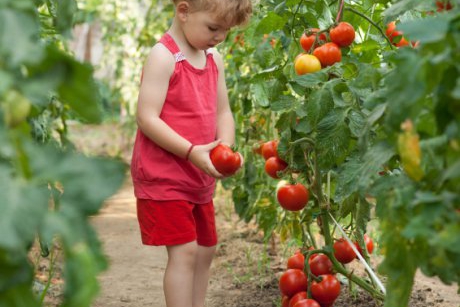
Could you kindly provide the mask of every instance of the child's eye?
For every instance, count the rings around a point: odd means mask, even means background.
[[[218,30],[217,28],[208,26],[208,28],[209,30],[214,32]]]

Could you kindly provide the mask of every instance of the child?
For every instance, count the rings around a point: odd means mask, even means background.
[[[137,118],[138,128],[132,159],[131,170],[137,202],[137,211],[143,245],[166,245],[168,260],[163,282],[165,298],[167,307],[204,307],[211,263],[217,242],[213,203],[212,199],[215,186],[215,179],[223,177],[213,166],[209,157],[210,150],[220,143],[233,145],[235,125],[228,100],[222,56],[213,48],[224,40],[231,27],[245,23],[252,12],[250,0],[174,0],[175,14],[171,27],[152,49],[144,67],[138,100]]]

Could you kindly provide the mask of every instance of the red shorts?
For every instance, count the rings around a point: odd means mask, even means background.
[[[137,199],[137,215],[140,227],[142,243],[146,245],[164,245],[169,246],[183,244],[195,241],[202,246],[213,246],[217,244],[217,236],[215,224],[214,206],[212,201],[205,204],[196,204],[186,201],[179,200],[169,201],[158,201],[146,199]]]

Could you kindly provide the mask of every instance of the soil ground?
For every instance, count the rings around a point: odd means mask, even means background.
[[[93,304],[94,307],[165,307],[162,289],[162,279],[166,262],[166,255],[164,247],[142,246],[136,216],[135,201],[130,180],[128,176],[124,186],[106,202],[98,215],[93,217],[91,221],[99,235],[110,264],[109,269],[99,276],[101,288],[100,294]],[[213,263],[206,307],[271,307],[280,306],[280,296],[278,288],[278,279],[285,267],[286,257],[277,242],[277,248],[263,242],[262,235],[253,224],[247,224],[239,220],[235,214],[227,192],[218,189],[215,200],[219,240],[216,257]],[[457,293],[457,286],[445,286],[438,280],[418,274],[409,307],[460,307],[460,297]],[[76,139],[83,151],[87,151],[89,147],[97,148],[103,151],[109,150],[129,156],[129,149],[114,146],[109,140],[120,140],[113,127],[87,127],[76,130]],[[361,307],[382,306],[363,293],[355,291],[351,293],[344,284],[341,294],[334,305],[336,307]],[[48,306],[58,306],[63,284],[58,273],[54,279],[46,301]],[[103,135],[107,143],[92,146],[88,140],[83,140],[87,135],[97,136],[100,142]],[[37,274],[37,279],[43,282],[46,277],[46,263],[42,263]]]

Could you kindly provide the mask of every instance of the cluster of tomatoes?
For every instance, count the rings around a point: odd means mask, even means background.
[[[309,285],[305,267],[305,255],[298,250],[295,254],[288,258],[286,271],[284,271],[279,280],[279,287],[282,298],[282,307],[327,307],[332,306],[339,295],[341,288],[339,280],[336,278],[332,263],[327,255],[320,253],[311,254],[307,262],[309,271],[314,277]],[[356,259],[356,255],[349,242],[342,238],[335,242],[333,246],[335,259],[344,264],[348,263]],[[372,239],[368,236],[364,235],[367,250],[370,255],[374,248]],[[353,242],[359,252],[363,253],[358,243]],[[310,290],[311,298],[308,297],[308,287]]]
[[[302,209],[307,205],[309,198],[309,191],[302,183],[293,183],[281,182],[281,183],[277,190],[277,200],[284,209],[291,211],[298,211]],[[278,144],[278,140],[272,140],[261,144],[257,148],[255,152],[261,155],[265,160],[265,172],[271,177],[275,179],[280,179],[280,174],[287,169],[288,165],[285,161],[280,158],[277,150]]]
[[[319,29],[313,28],[303,33],[300,39],[300,44],[305,52],[298,55],[295,60],[294,64],[295,70],[298,75],[301,75],[318,71],[324,67],[330,66],[341,61],[342,57],[341,48],[350,46],[353,42],[355,38],[355,31],[352,25],[347,22],[341,22],[329,30],[320,31]]]

